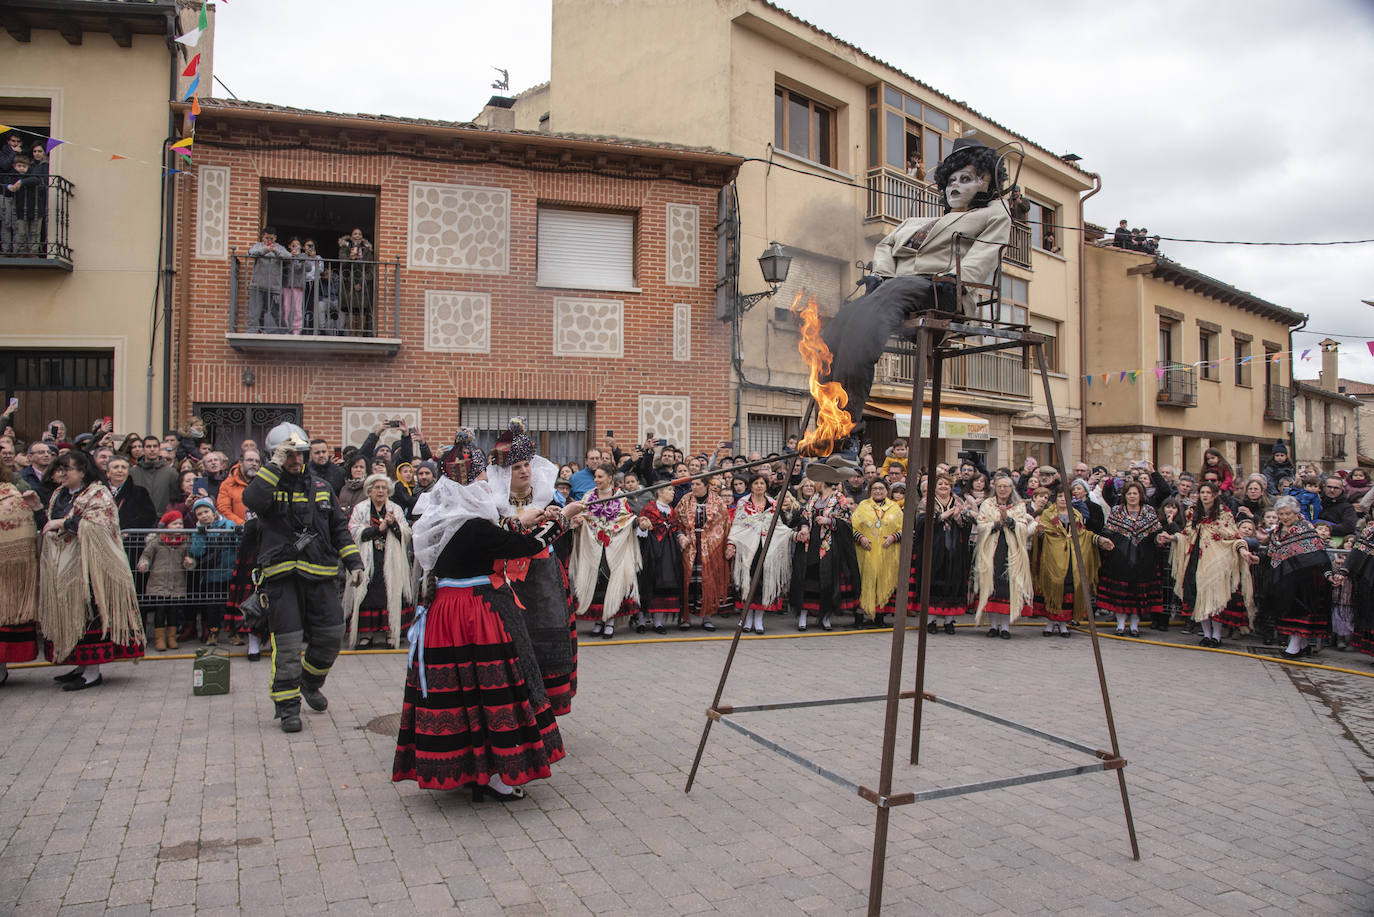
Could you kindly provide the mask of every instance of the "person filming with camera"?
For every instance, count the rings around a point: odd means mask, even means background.
[[[273,680],[269,691],[284,733],[301,731],[300,704],[302,697],[316,712],[326,710],[328,703],[321,690],[340,649],[345,629],[342,609],[334,582],[340,561],[345,565],[355,590],[363,584],[363,563],[348,530],[348,523],[327,483],[311,475],[304,465],[311,446],[304,429],[286,422],[271,429],[264,442],[272,457],[245,488],[242,499],[246,507],[257,516],[262,527],[258,561],[272,639]],[[301,647],[308,633],[308,646],[303,655]]]

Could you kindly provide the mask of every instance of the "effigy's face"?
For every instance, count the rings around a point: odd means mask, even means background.
[[[989,178],[978,174],[971,165],[955,172],[951,175],[945,188],[945,195],[951,209],[957,211],[968,210],[978,193],[987,191],[989,187]]]

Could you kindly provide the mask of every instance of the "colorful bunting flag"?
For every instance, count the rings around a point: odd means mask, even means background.
[[[128,157],[118,154],[111,154],[108,161],[123,160],[128,159]]]
[[[183,148],[179,148],[174,150],[175,153],[183,157],[188,160],[190,160],[192,155],[189,149]]]
[[[198,52],[189,62],[187,66],[183,71],[181,75],[188,78],[196,76],[199,63],[202,55]]]
[[[192,145],[194,141],[193,138],[186,138],[170,145],[172,149],[178,149],[188,147]]]
[[[58,146],[64,143],[66,141],[59,139],[49,137],[45,143],[45,153],[50,154]]]
[[[1301,359],[1305,361],[1309,360],[1309,354],[1311,353],[1311,349],[1305,349],[1301,355]]]
[[[199,13],[198,24],[198,30],[203,32],[208,29],[208,22],[207,3],[203,0]]]
[[[0,133],[4,133],[10,131],[12,128],[7,125],[0,124]]]
[[[1140,371],[1139,370],[1135,370],[1130,372],[1130,380],[1133,384],[1137,381],[1137,377]]]
[[[182,101],[188,101],[194,97],[198,88],[200,80],[200,76],[196,76],[189,86],[185,95]]]
[[[1155,372],[1157,379],[1162,379],[1165,372],[1165,369],[1161,367],[1156,367]]]
[[[177,42],[181,44],[189,49],[194,48],[199,44],[202,32],[200,27],[173,39]]]
[[[198,97],[193,97],[190,112],[192,120],[199,116],[201,111],[198,99]]]
[[[1374,356],[1374,341],[1366,342],[1368,348],[1372,356]]]
[[[1087,386],[1090,387],[1092,383],[1092,375],[1086,375],[1085,378]]]

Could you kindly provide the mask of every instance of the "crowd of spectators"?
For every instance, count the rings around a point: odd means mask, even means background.
[[[266,225],[246,253],[251,261],[246,322],[249,333],[285,333],[295,335],[338,335],[371,334],[376,331],[376,305],[378,270],[373,246],[359,227],[338,239],[338,259],[323,259],[313,238],[292,236],[280,245],[275,228]]]
[[[1122,219],[1113,233],[1112,245],[1118,248],[1145,253],[1154,256],[1160,254],[1160,237],[1156,235],[1150,235],[1148,228],[1134,228],[1128,227],[1127,220]]]
[[[737,454],[723,444],[714,454],[691,453],[654,436],[625,448],[610,440],[558,468],[553,502],[616,498],[630,517],[644,555],[639,575],[659,575],[657,583],[640,582],[639,598],[605,614],[594,632],[607,637],[615,617],[630,616],[638,631],[673,625],[714,630],[710,617],[721,613],[748,613],[751,632],[763,632],[765,611],[786,615],[805,631],[809,612],[820,619],[821,627],[843,626],[838,613],[853,613],[853,627],[882,625],[896,606],[897,589],[910,587],[914,607],[916,584],[898,584],[900,511],[908,495],[908,445],[899,439],[882,456],[864,445],[857,464],[800,462],[792,474],[783,454]],[[1024,551],[1035,589],[1021,616],[1049,618],[1047,633],[1069,633],[1054,626],[1057,614],[1081,616],[1084,600],[1098,586],[1096,572],[1111,552],[1112,522],[1128,505],[1132,520],[1145,511],[1159,520],[1150,537],[1161,539],[1152,574],[1159,609],[1151,609],[1150,627],[1168,629],[1170,616],[1182,616],[1190,633],[1197,625],[1172,590],[1178,549],[1164,542],[1192,533],[1195,518],[1224,518],[1255,582],[1246,595],[1250,617],[1228,618],[1226,634],[1255,630],[1269,642],[1281,634],[1282,611],[1267,613],[1250,595],[1265,595],[1266,552],[1272,540],[1295,526],[1310,526],[1335,561],[1322,605],[1334,618],[1323,637],[1345,649],[1351,637],[1350,584],[1340,573],[1344,551],[1373,530],[1374,489],[1364,468],[1324,471],[1309,464],[1294,464],[1281,441],[1272,447],[1263,469],[1246,474],[1209,448],[1197,469],[1187,471],[1136,460],[1119,469],[1077,462],[1066,474],[1028,458],[1019,467],[988,470],[973,452],[935,467],[940,524],[958,534],[954,565],[945,571],[940,600],[950,634],[956,619],[985,605],[980,539],[1002,538],[1004,519],[987,524],[990,507],[1023,519],[1015,550]],[[11,415],[0,417],[0,476],[20,489],[35,491],[46,507],[55,489],[53,459],[70,449],[87,453],[114,499],[142,596],[181,594],[187,582],[211,595],[220,596],[234,575],[237,560],[216,534],[235,534],[252,517],[241,500],[244,489],[263,466],[259,445],[251,440],[230,444],[210,443],[203,421],[193,416],[182,433],[115,437],[106,420],[70,440],[60,420],[28,443],[16,437]],[[331,488],[346,516],[362,511],[371,496],[380,518],[405,531],[415,520],[416,501],[441,474],[442,456],[433,453],[419,430],[400,420],[379,423],[359,446],[335,451],[328,441],[312,440],[308,469]],[[730,539],[719,539],[730,584],[710,608],[686,603],[701,591],[689,562],[664,578],[658,561],[649,556],[656,525],[677,536],[687,559],[707,516],[681,519],[680,506],[723,506]],[[756,560],[741,557],[735,524],[778,507],[793,582],[777,584],[770,602],[746,603],[741,587]],[[225,611],[222,596],[198,607],[192,595],[175,613],[155,612],[159,649],[182,639],[240,641],[236,627],[219,632]],[[1089,534],[1081,547],[1088,561],[1085,589],[1055,556],[1066,559],[1070,516]],[[820,577],[829,592],[818,601],[815,542],[823,540],[833,564]],[[178,553],[163,530],[186,530],[185,550]],[[1118,633],[1136,635],[1136,619],[1118,614]],[[924,510],[925,474],[916,476]],[[186,583],[179,585],[176,565],[184,565]],[[693,484],[686,479],[708,472],[713,476]],[[399,642],[399,634],[385,634],[387,646]]]
[[[49,178],[46,138],[27,139],[21,132],[11,130],[6,133],[0,147],[0,255],[26,255],[41,256],[46,254]]]

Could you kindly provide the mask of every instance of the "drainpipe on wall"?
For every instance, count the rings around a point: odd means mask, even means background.
[[[1087,386],[1082,369],[1086,362],[1086,222],[1084,206],[1087,200],[1099,193],[1102,187],[1101,176],[1097,173],[1088,173],[1095,183],[1095,187],[1080,198],[1080,208],[1078,284],[1079,351],[1080,371],[1078,377],[1080,412],[1080,434],[1079,461],[1086,461],[1087,449],[1087,419],[1088,397]]]
[[[173,261],[175,230],[174,182],[165,174],[162,179],[162,220],[163,250],[160,254],[159,281],[162,285],[163,389],[162,433],[174,428],[170,420],[171,390],[171,334]],[[167,18],[169,56],[168,139],[164,142],[161,154],[165,173],[169,154],[166,146],[175,140],[177,131],[176,114],[171,104],[176,98],[180,68],[178,62],[178,44],[174,41],[179,29],[179,12],[173,10]],[[148,431],[152,432],[151,416]]]
[[[1293,340],[1294,334],[1302,331],[1310,319],[1307,315],[1297,327],[1289,326],[1288,341],[1290,381],[1289,389],[1293,407],[1293,418],[1288,422],[1292,424],[1292,430],[1287,435],[1290,459],[1296,469],[1299,458],[1296,448],[1296,409],[1297,399],[1296,384],[1297,380],[1293,371],[1294,367],[1293,356],[1294,347]],[[1266,399],[1268,394],[1266,390]]]

